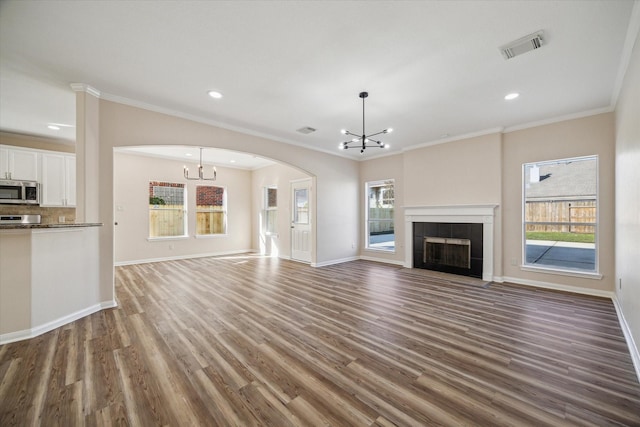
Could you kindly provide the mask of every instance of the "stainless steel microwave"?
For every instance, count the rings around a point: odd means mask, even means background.
[[[8,180],[0,180],[0,204],[16,204],[39,205],[40,201],[40,184],[34,181]]]

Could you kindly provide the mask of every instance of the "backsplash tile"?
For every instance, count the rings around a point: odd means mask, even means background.
[[[45,207],[25,205],[0,205],[0,215],[32,214],[33,215],[37,214],[41,215],[41,224],[55,224],[60,223],[60,217],[64,217],[66,223],[75,223],[76,209],[72,207]]]

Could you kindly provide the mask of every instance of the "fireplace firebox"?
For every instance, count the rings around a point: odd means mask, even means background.
[[[413,227],[413,248],[414,254],[413,259],[414,267],[474,277],[482,278],[483,252],[483,223],[430,223],[414,222]]]

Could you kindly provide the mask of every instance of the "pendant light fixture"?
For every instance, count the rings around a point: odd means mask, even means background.
[[[189,171],[185,164],[183,171],[184,178],[188,180],[200,180],[215,181],[217,177],[217,172],[215,167],[213,167],[213,177],[209,178],[204,178],[204,170],[202,158],[202,152],[204,148],[200,147],[200,160],[198,166],[198,177],[189,177]]]
[[[341,134],[349,136],[353,136],[354,138],[348,141],[343,142],[339,145],[339,149],[360,148],[360,152],[362,155],[367,147],[389,148],[389,144],[386,144],[381,141],[371,138],[378,135],[390,133],[394,130],[390,127],[379,132],[367,135],[365,131],[365,100],[368,96],[368,92],[362,92],[358,95],[362,100],[362,135],[355,134],[347,130],[341,130]]]

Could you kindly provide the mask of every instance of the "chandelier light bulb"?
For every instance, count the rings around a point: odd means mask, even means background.
[[[385,130],[385,133],[389,133],[393,132],[393,128],[389,128]]]
[[[343,129],[339,132],[344,135],[348,134],[347,133],[347,130]]]

